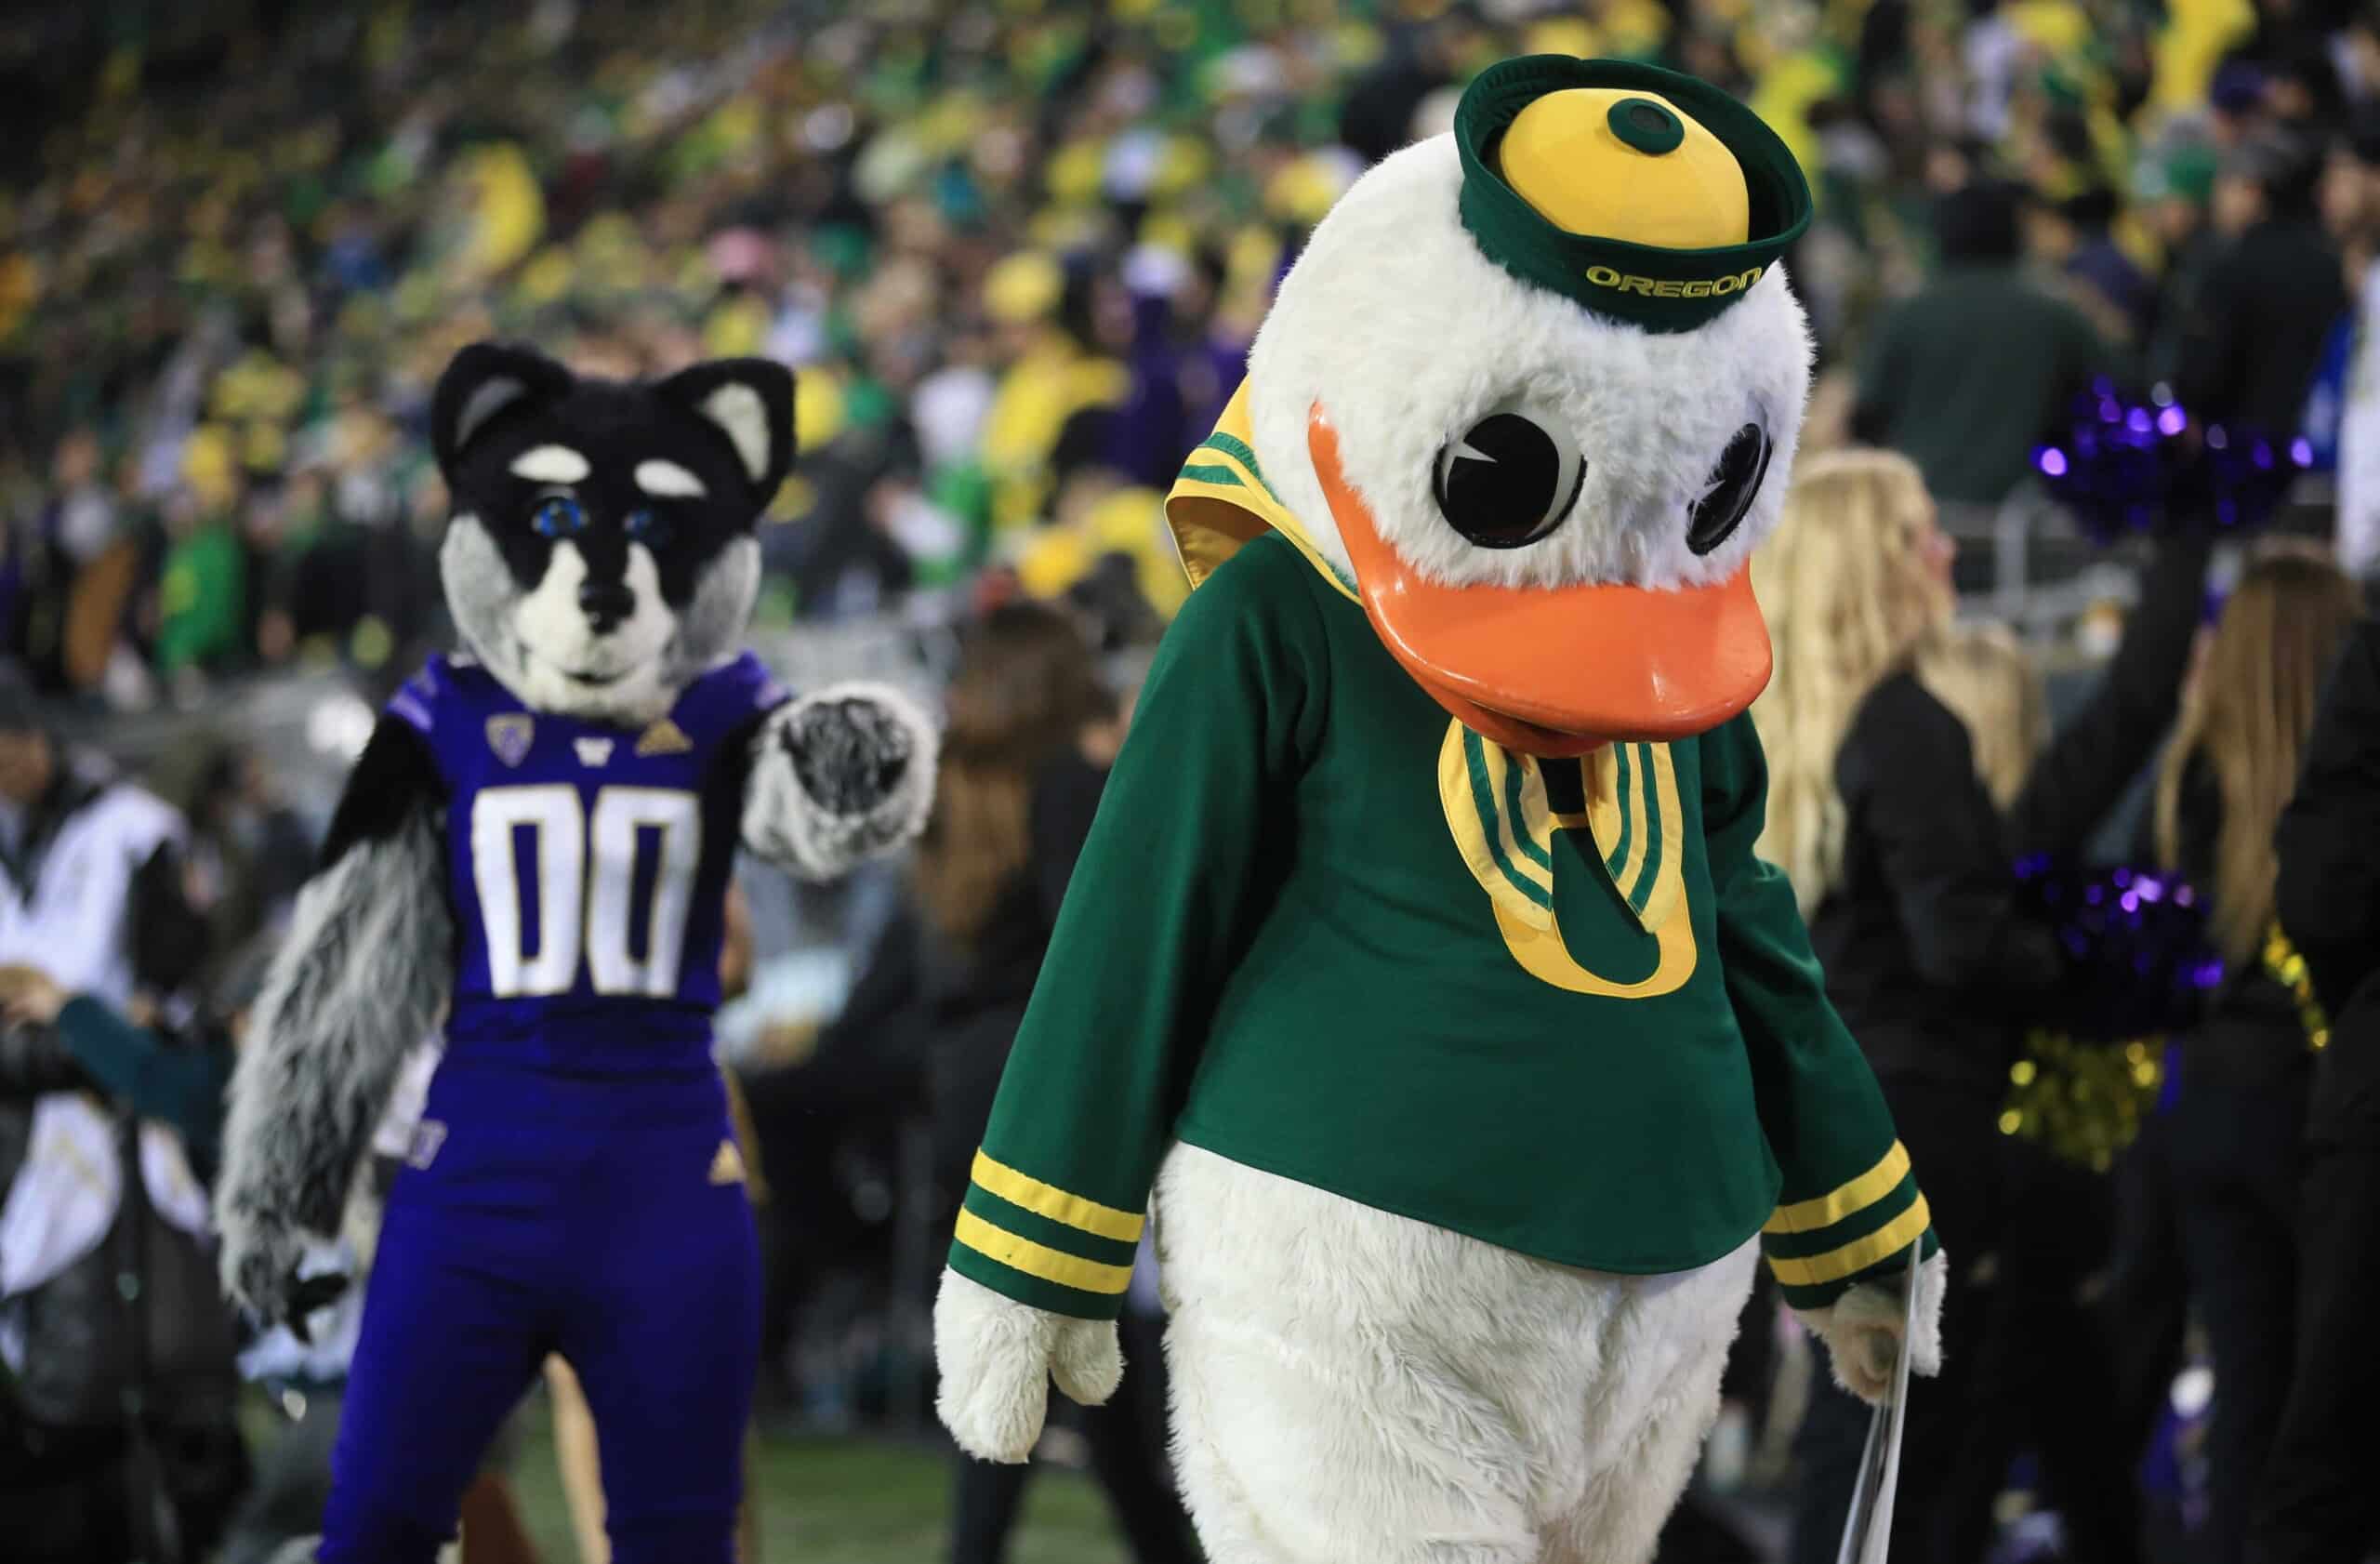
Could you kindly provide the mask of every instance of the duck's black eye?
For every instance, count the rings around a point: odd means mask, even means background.
[[[1515,411],[1497,411],[1482,418],[1440,451],[1434,471],[1434,495],[1443,516],[1457,532],[1477,546],[1493,549],[1515,548],[1535,542],[1556,528],[1572,509],[1582,485],[1586,463],[1559,422]]]
[[[1711,479],[1712,487],[1692,509],[1686,540],[1689,550],[1698,556],[1710,554],[1736,530],[1748,513],[1765,478],[1774,446],[1759,425],[1749,423],[1739,429],[1723,453]]]

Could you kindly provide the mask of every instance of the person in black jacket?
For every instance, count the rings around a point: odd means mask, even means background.
[[[2216,227],[2229,237],[2228,247],[2213,262],[2182,341],[2173,388],[2179,402],[2200,424],[2227,424],[2284,441],[2296,431],[2327,335],[2347,305],[2342,268],[2315,215],[2320,160],[2315,147],[2286,130],[2269,130],[2254,136],[2225,156],[2214,192]]]
[[[2354,629],[2320,697],[2297,785],[2277,828],[2275,903],[2280,929],[2300,960],[2328,1028],[2312,1085],[2298,1204],[2300,1265],[2296,1343],[2290,1385],[2251,1525],[2246,1557],[2259,1564],[2322,1564],[2362,1557],[2380,1538],[2380,1491],[2372,1479],[2380,1460],[2380,1355],[2373,1347],[2373,1321],[2380,1304],[2380,622],[2366,618]]]
[[[929,1086],[936,1179],[955,1217],[1011,1047],[1036,982],[1072,868],[1086,840],[1126,718],[1102,685],[1082,632],[1058,611],[1027,603],[995,608],[974,630],[953,684],[934,810],[919,843],[915,882],[928,947]],[[1163,1468],[1160,1329],[1149,1309],[1126,1307],[1126,1351],[1142,1366],[1138,1391],[1129,1385],[1103,1407],[1083,1409],[1081,1425],[1095,1470],[1140,1564],[1191,1564],[1188,1519]],[[1032,1468],[961,1458],[956,1475],[952,1564],[998,1564]]]
[[[2065,1189],[2016,1154],[1996,1125],[2024,1026],[2055,1004],[2068,974],[2054,930],[2024,910],[2012,866],[2031,852],[2073,856],[2120,797],[2170,717],[2196,630],[2208,545],[2186,540],[2161,546],[2117,656],[2092,697],[2026,771],[2004,814],[1979,773],[1974,735],[1921,675],[1950,616],[1950,545],[1916,468],[1899,456],[1858,450],[1811,458],[1798,471],[1781,527],[1755,561],[1755,579],[1776,646],[1777,674],[1753,710],[1772,768],[1768,827],[1760,850],[1793,878],[1835,1005],[1873,1064],[1949,1252],[1960,1257],[1945,1303],[1943,1376],[1912,1389],[1893,1540],[1897,1559],[1969,1561],[1980,1556],[2017,1413],[2039,1440],[2081,1555],[2116,1560],[2133,1551],[2125,1461],[2114,1439],[2093,1427],[2112,1404],[2086,1405],[2096,1347],[2072,1302],[2077,1226]],[[1803,1429],[1794,1559],[1832,1557],[1866,1422],[1856,1402],[1822,1385]],[[1994,1365],[1992,1298],[2034,1300],[2065,1292],[2029,1363]],[[2065,1418],[2043,1417],[2027,1387],[1995,1381],[2015,1367],[2037,1388],[2055,1364],[2076,1405]]]
[[[2288,552],[2253,563],[2231,593],[2192,683],[2160,775],[2154,822],[2160,859],[2210,898],[2212,928],[2228,973],[2202,1018],[2183,1039],[2167,1140],[2190,1292],[2214,1357],[2215,1393],[2206,1450],[2208,1510],[2199,1529],[2199,1557],[2208,1564],[2237,1564],[2289,1381],[2298,1272],[2296,1192],[2312,1057],[2292,996],[2264,970],[2263,954],[2273,918],[2274,828],[2296,775],[2298,755],[2313,722],[2316,694],[2359,612],[2356,588],[2327,558]]]
[[[233,1414],[232,1318],[219,1301],[211,1258],[195,1237],[206,1227],[205,1200],[175,1142],[138,1113],[116,1115],[90,1093],[99,1076],[84,1067],[60,1029],[21,1015],[0,1032],[0,1199],[40,1216],[0,1234],[0,1531],[15,1561],[193,1558],[222,1515],[245,1467]],[[39,969],[50,989],[91,993],[114,1009],[171,995],[190,982],[206,954],[205,921],[185,893],[179,817],[93,758],[70,755],[48,735],[21,673],[0,667],[0,961]],[[113,1176],[112,1203],[93,1204],[82,1193],[95,1166]]]
[[[868,949],[840,1014],[820,1030],[809,1054],[797,1061],[737,1072],[762,1166],[768,1170],[769,1200],[759,1208],[764,1268],[760,1396],[764,1411],[795,1410],[801,1391],[789,1364],[790,1348],[802,1338],[824,1277],[866,1252],[873,1229],[856,1207],[840,1169],[855,1154],[885,1154],[900,1124],[920,1111],[923,1090],[923,1040],[918,1018],[919,934],[915,917],[896,913]]]

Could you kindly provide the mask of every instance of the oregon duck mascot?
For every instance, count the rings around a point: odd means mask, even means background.
[[[1466,90],[1453,132],[1400,152],[1360,179],[1315,232],[1253,345],[1249,379],[1182,473],[1168,510],[1196,590],[1165,640],[1072,884],[967,1191],[936,1311],[941,1416],[969,1452],[1014,1463],[1038,1438],[1050,1383],[1081,1402],[1105,1398],[1123,1372],[1113,1325],[1147,1212],[1157,1221],[1180,1478],[1208,1554],[1220,1564],[1635,1564],[1649,1555],[1716,1412],[1723,1365],[1761,1253],[1852,1390],[1876,1399],[1898,1357],[1911,1259],[1924,1254],[1911,1363],[1935,1367],[1941,1272],[1925,1203],[1866,1063],[1829,1005],[1785,877],[1758,857],[1765,769],[1747,710],[1771,669],[1746,561],[1777,519],[1810,379],[1807,327],[1778,260],[1809,216],[1806,183],[1779,139],[1739,102],[1703,83],[1640,65],[1546,56],[1504,61]]]

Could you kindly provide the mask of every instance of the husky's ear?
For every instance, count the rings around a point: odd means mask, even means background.
[[[728,439],[755,490],[760,508],[773,500],[794,458],[794,378],[788,367],[770,360],[742,356],[697,364],[655,384],[655,393],[681,404],[713,425]]]
[[[463,348],[442,375],[432,397],[430,418],[433,450],[442,473],[453,486],[456,467],[471,441],[503,413],[558,399],[567,393],[575,382],[569,369],[530,348],[482,341]]]

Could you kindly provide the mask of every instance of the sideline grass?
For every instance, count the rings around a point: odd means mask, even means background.
[[[860,1438],[765,1439],[759,1447],[754,1487],[761,1501],[762,1564],[935,1564],[947,1554],[951,1468],[932,1450]],[[1015,1564],[1130,1564],[1100,1491],[1080,1473],[1045,1467],[1036,1472],[1009,1555]],[[575,1554],[555,1466],[549,1429],[541,1397],[523,1409],[522,1447],[512,1471],[516,1495],[545,1564],[574,1564]]]

